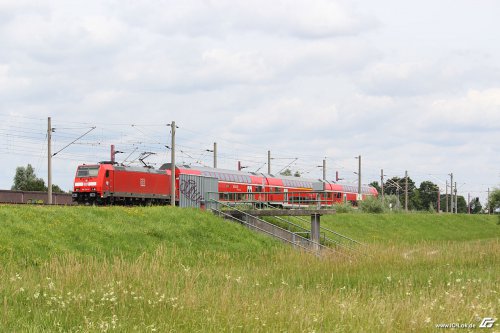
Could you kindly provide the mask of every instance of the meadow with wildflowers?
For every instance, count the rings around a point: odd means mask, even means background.
[[[494,217],[482,216],[415,214],[341,214],[323,219],[322,223],[365,243],[360,254],[348,256],[333,252],[319,256],[303,253],[233,223],[222,220],[205,211],[164,207],[62,207],[0,206],[0,292],[1,312],[0,331],[5,332],[409,332],[435,332],[438,323],[479,323],[482,317],[498,318],[500,303],[500,228]],[[498,331],[498,322],[490,332]]]

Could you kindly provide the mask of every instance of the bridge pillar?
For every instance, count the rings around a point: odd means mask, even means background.
[[[315,250],[319,250],[320,236],[320,218],[321,214],[311,214],[311,240],[315,243],[312,243],[312,248]]]

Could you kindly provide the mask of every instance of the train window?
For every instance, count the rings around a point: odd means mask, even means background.
[[[258,192],[262,192],[262,186],[256,186],[256,190],[254,191]]]
[[[109,178],[109,170],[106,170],[105,177],[108,178]]]
[[[79,166],[77,172],[77,177],[95,177],[98,175],[99,167],[100,166]]]
[[[280,193],[280,189],[277,187],[275,187],[274,190],[274,192],[278,193],[279,191]]]

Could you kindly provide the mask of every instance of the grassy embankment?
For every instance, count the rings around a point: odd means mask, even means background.
[[[0,331],[54,332],[155,331],[216,332],[225,331],[266,332],[270,331],[311,332],[349,331],[356,332],[433,332],[437,323],[472,323],[478,326],[480,317],[498,317],[500,285],[500,226],[493,216],[442,216],[422,214],[387,215],[342,214],[322,218],[322,224],[366,243],[366,251],[371,255],[347,259],[341,256],[329,255],[319,258],[295,251],[268,238],[200,211],[173,209],[169,207],[133,208],[53,207],[1,206],[0,211],[0,286],[1,316]]]

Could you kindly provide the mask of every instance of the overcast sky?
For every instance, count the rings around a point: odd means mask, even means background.
[[[118,160],[135,161],[140,152],[149,151],[157,153],[145,160],[157,166],[170,157],[165,145],[170,145],[168,122],[177,122],[178,162],[196,165],[212,165],[211,149],[214,141],[218,143],[219,166],[234,169],[239,159],[251,171],[266,171],[267,150],[273,152],[272,171],[276,172],[287,166],[311,178],[321,177],[321,162],[326,156],[328,178],[333,179],[337,170],[347,182],[356,182],[357,161],[353,156],[362,155],[363,183],[379,180],[381,168],[388,177],[403,176],[406,169],[415,181],[431,180],[445,190],[444,182],[452,171],[461,194],[485,197],[486,189],[500,184],[500,2],[492,0],[416,1],[381,0],[377,1],[280,0],[272,1],[196,0],[174,1],[151,0],[137,1],[46,1],[0,0],[0,188],[10,188],[16,166],[32,163],[38,175],[46,179],[46,117],[52,117],[56,152],[95,126],[94,130],[54,156],[54,182],[69,191],[77,164],[109,159],[109,145],[114,143],[123,154],[116,155]]]

